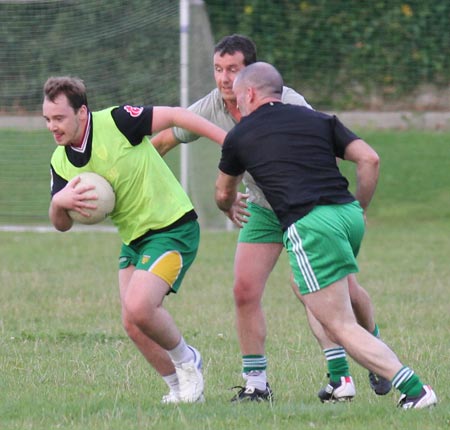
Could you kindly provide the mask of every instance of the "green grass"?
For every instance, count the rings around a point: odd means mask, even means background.
[[[325,380],[326,367],[321,351],[309,332],[302,307],[294,298],[288,284],[289,269],[284,255],[270,279],[264,300],[269,332],[267,347],[270,380],[277,397],[275,405],[232,405],[227,402],[233,393],[228,389],[240,381],[240,356],[233,324],[232,283],[232,262],[236,233],[204,232],[198,259],[188,274],[180,294],[167,298],[167,305],[182,328],[186,339],[198,347],[204,355],[207,399],[206,404],[164,408],[158,403],[165,391],[165,385],[148,366],[123,333],[120,323],[116,276],[116,260],[119,242],[114,233],[1,233],[3,267],[1,273],[0,322],[0,429],[39,429],[62,428],[78,429],[203,428],[257,428],[386,429],[445,429],[449,424],[448,364],[450,339],[447,295],[450,270],[446,256],[450,253],[449,228],[445,223],[423,224],[412,233],[408,227],[394,226],[382,222],[369,230],[360,260],[361,266],[360,282],[371,292],[383,337],[406,363],[413,367],[425,381],[432,384],[440,398],[440,405],[432,411],[400,411],[395,408],[397,392],[380,399],[370,392],[365,371],[351,361],[351,366],[358,390],[357,397],[351,405],[321,405],[315,395]]]
[[[450,190],[448,173],[450,168],[450,133],[446,132],[414,131],[362,131],[359,135],[375,148],[381,158],[380,176],[376,194],[370,209],[370,216],[385,219],[414,223],[437,218],[444,218],[450,221]],[[350,163],[341,163],[344,173],[352,178],[351,172],[354,165]]]
[[[369,214],[369,224],[359,260],[361,271],[358,278],[371,294],[383,339],[394,349],[402,361],[412,367],[424,381],[432,384],[441,402],[433,410],[403,411],[396,409],[397,391],[378,398],[369,389],[366,371],[351,360],[351,370],[357,386],[357,396],[351,404],[322,405],[315,395],[325,381],[326,365],[322,352],[310,333],[303,310],[290,290],[287,257],[283,255],[270,278],[264,299],[268,328],[267,350],[270,381],[276,396],[274,405],[231,405],[228,401],[234,393],[229,388],[242,382],[240,355],[235,331],[232,292],[232,270],[236,233],[203,231],[198,258],[188,273],[179,295],[167,297],[166,306],[175,317],[187,340],[200,349],[204,359],[207,401],[203,404],[163,407],[159,402],[166,389],[164,383],[146,363],[125,335],[121,326],[117,279],[117,258],[120,242],[116,234],[100,232],[39,233],[35,232],[0,232],[0,429],[195,429],[328,429],[332,430],[365,429],[377,430],[396,429],[440,430],[450,428],[450,345],[448,292],[450,241],[448,167],[450,140],[445,133],[361,133],[382,155],[382,169],[379,187]]]

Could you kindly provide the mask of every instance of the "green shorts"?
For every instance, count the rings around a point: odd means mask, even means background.
[[[362,209],[357,201],[347,204],[337,205],[317,206],[307,215],[291,225],[284,234],[284,244],[287,250],[295,281],[302,295],[317,291],[343,278],[349,274],[358,272],[358,266],[356,260],[364,233],[365,227]]]
[[[251,214],[247,219],[247,224],[246,222],[239,232],[238,242],[251,243],[283,243],[283,232],[280,224],[274,212],[271,210],[250,202],[249,201],[247,211]]]
[[[119,269],[124,269],[133,264],[138,270],[145,270],[156,275],[168,283],[172,292],[177,292],[184,276],[194,260],[196,256],[199,244],[200,235],[198,221],[190,221],[186,223],[167,231],[153,234],[143,238],[135,243],[128,245],[122,244],[119,260]]]

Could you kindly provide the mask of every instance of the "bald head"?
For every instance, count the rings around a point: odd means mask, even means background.
[[[247,115],[261,105],[271,101],[280,101],[283,89],[283,80],[280,74],[275,67],[268,63],[262,62],[256,62],[246,67],[239,72],[234,82],[233,89],[236,95],[238,106],[243,115]]]

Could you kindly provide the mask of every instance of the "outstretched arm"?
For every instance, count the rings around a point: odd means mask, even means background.
[[[178,107],[153,106],[153,114],[152,133],[167,129],[175,126],[187,129],[188,130],[199,135],[206,137],[222,145],[226,132],[222,129],[209,121],[194,113],[184,108]]]

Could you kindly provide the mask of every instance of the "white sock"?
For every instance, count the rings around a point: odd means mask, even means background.
[[[179,366],[180,364],[189,362],[194,359],[194,355],[192,351],[188,346],[182,336],[179,344],[173,349],[168,351],[168,353],[175,366]]]
[[[179,390],[179,383],[178,378],[176,373],[173,373],[173,374],[165,376],[162,377],[169,388],[171,392],[172,391],[178,392]]]
[[[247,373],[244,373],[243,376],[246,381],[246,387],[252,386],[253,387],[257,389],[262,391],[266,390],[267,378],[265,369],[264,371],[251,371]]]

